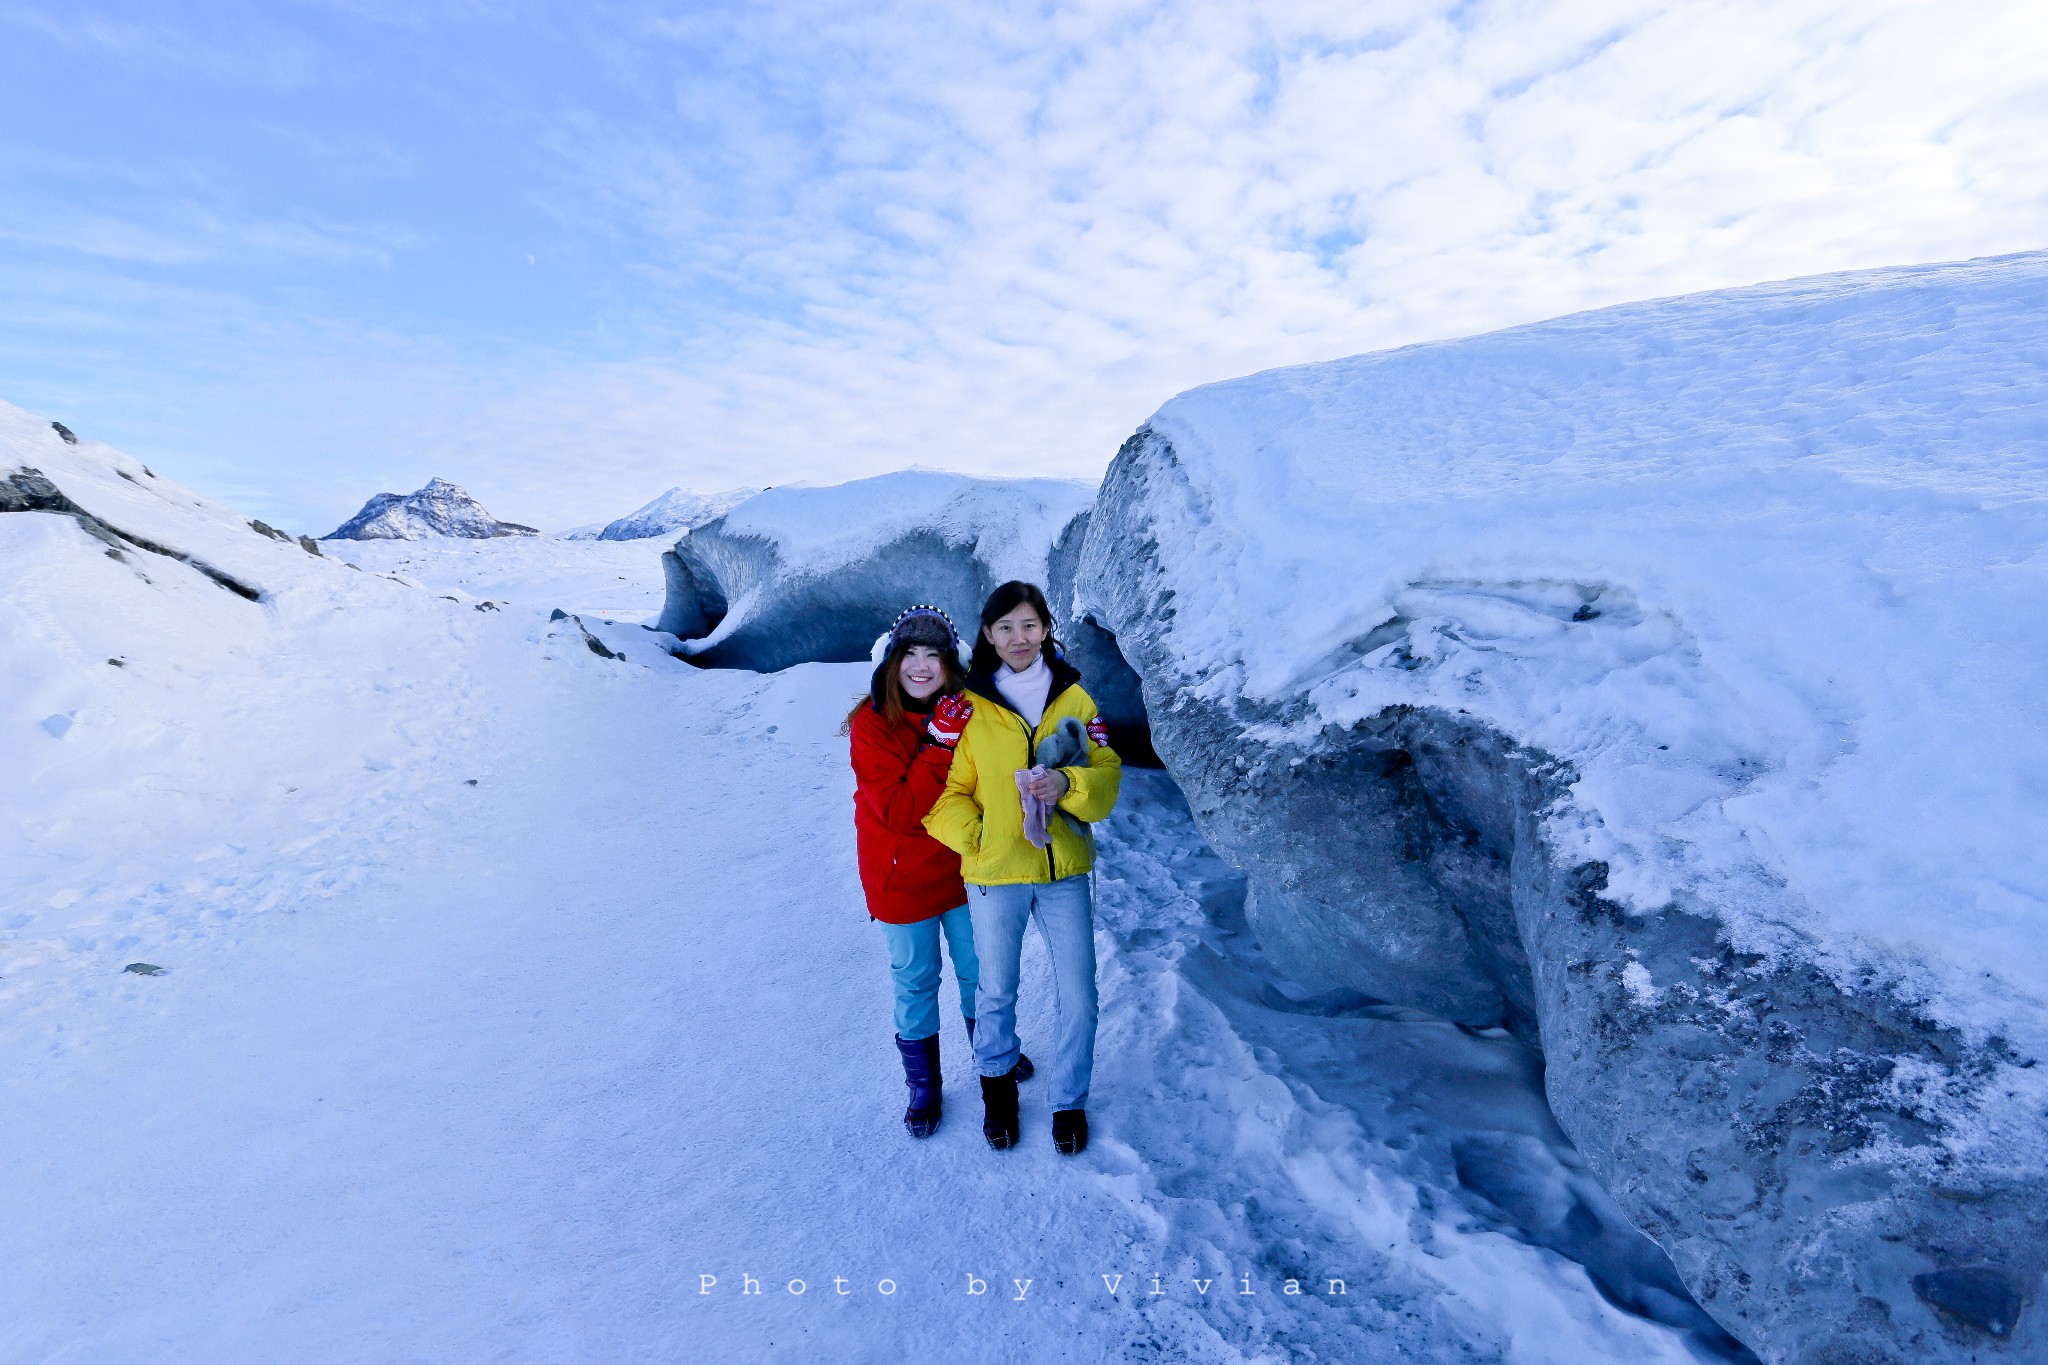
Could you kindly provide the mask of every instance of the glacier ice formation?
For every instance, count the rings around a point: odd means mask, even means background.
[[[2048,1138],[2040,901],[2039,772],[2048,659],[2018,626],[2048,582],[2048,255],[1831,277],[1611,309],[1502,333],[1253,376],[1176,397],[1123,446],[1085,528],[1075,594],[1140,675],[1155,744],[1214,847],[1249,875],[1248,915],[1270,954],[1303,979],[1517,1033],[1542,1050],[1552,1109],[1610,1191],[1670,1255],[1697,1301],[1767,1360],[1823,1364],[2044,1359],[2048,1328],[2030,1305],[2048,1268]]]
[[[1076,600],[1076,575],[1091,513],[1083,512],[1069,522],[1052,548],[1044,581],[1050,604],[1059,623],[1059,634],[1068,658],[1079,669],[1085,684],[1111,731],[1113,745],[1126,760],[1149,765],[1157,761],[1151,745],[1140,680],[1118,648],[1115,635]]]
[[[802,662],[842,662],[866,659],[876,637],[905,606],[928,601],[947,610],[963,633],[972,635],[982,601],[996,585],[1015,577],[1047,585],[1058,630],[1112,727],[1141,728],[1143,716],[1136,682],[1106,631],[1066,612],[1091,490],[1086,484],[1054,479],[985,479],[923,471],[907,471],[835,486],[774,488],[679,538],[663,558],[667,591],[659,628],[679,636],[685,657],[706,666],[774,671]]]

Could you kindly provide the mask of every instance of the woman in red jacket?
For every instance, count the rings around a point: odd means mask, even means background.
[[[964,681],[957,634],[947,614],[933,606],[915,606],[902,613],[882,642],[868,697],[857,703],[846,721],[856,779],[855,812],[859,871],[871,917],[881,924],[888,944],[895,997],[896,1039],[910,1095],[903,1122],[913,1137],[928,1137],[939,1125],[942,1106],[938,1005],[942,939],[951,957],[970,1044],[974,1030],[978,964],[958,855],[927,833],[922,822],[945,786],[953,751],[973,707],[961,691]],[[1028,1058],[1019,1063],[1018,1080],[1031,1074]]]

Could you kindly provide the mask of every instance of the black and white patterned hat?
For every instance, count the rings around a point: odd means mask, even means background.
[[[940,607],[928,604],[919,604],[908,608],[897,617],[890,629],[877,639],[871,653],[871,661],[878,665],[898,643],[921,645],[944,651],[949,650],[967,666],[967,656],[951,619]]]

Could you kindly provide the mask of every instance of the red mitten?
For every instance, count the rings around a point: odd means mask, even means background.
[[[1091,740],[1099,747],[1109,747],[1109,741],[1107,725],[1098,714],[1088,721],[1086,728]]]
[[[927,732],[933,742],[950,750],[958,743],[972,713],[972,701],[962,692],[941,698],[935,706],[933,715],[927,726]]]

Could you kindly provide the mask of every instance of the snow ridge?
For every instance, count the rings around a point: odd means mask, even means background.
[[[706,494],[673,487],[635,511],[611,522],[594,532],[579,532],[563,538],[626,541],[682,534],[725,514],[761,490],[752,488],[738,488]]]

